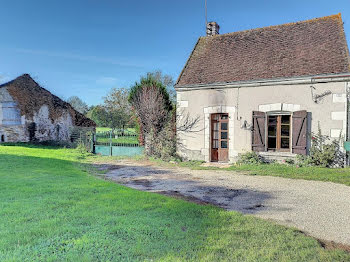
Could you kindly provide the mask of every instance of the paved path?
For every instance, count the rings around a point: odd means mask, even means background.
[[[145,163],[126,161],[119,161],[108,167],[110,169],[105,176],[119,183],[135,189],[161,193],[182,195],[194,200],[212,203],[228,210],[234,210],[266,219],[271,219],[281,224],[295,227],[310,235],[319,239],[350,245],[350,187],[344,185],[327,182],[296,180],[277,177],[244,175],[229,171],[192,170],[184,168],[164,168]]]

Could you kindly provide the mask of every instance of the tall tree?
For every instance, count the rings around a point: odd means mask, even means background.
[[[83,114],[86,115],[86,114],[89,110],[89,109],[88,105],[77,96],[72,96],[67,99],[67,101],[70,105],[71,104],[74,109]]]
[[[109,120],[110,118],[106,110],[103,106],[99,105],[95,106],[92,106],[89,111],[88,110],[87,117],[88,117],[94,121],[99,127],[109,127]]]
[[[109,117],[109,127],[113,128],[119,128],[123,129],[127,126],[130,126],[134,124],[133,121],[132,112],[130,104],[128,101],[129,94],[129,90],[124,88],[113,88],[107,95],[104,99],[104,107]]]
[[[162,83],[166,88],[169,95],[170,100],[174,103],[176,102],[176,92],[174,88],[174,81],[172,76],[167,74],[165,74],[160,70],[155,70],[157,71],[149,72],[147,73],[146,77],[150,76],[151,77],[152,77],[158,82]]]
[[[158,135],[167,123],[169,119],[172,108],[172,104],[165,86],[149,73],[146,77],[141,77],[141,81],[134,84],[130,91],[129,100],[134,110],[139,122],[141,134],[145,141],[146,154],[151,155],[155,155],[155,146]]]

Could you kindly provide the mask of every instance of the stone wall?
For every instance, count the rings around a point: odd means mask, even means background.
[[[0,125],[0,143],[3,142],[28,142],[29,140],[28,135],[26,131],[25,126],[21,125],[15,126],[6,126]]]
[[[27,142],[31,140],[40,141],[38,142],[51,140],[56,141],[65,141],[70,140],[71,131],[74,127],[72,118],[68,110],[60,117],[54,120],[50,119],[49,109],[47,105],[41,106],[38,112],[33,112],[33,117],[21,116],[14,100],[10,95],[6,88],[0,88],[0,142]],[[14,105],[13,108],[9,108],[9,104]],[[34,132],[31,136],[31,129]]]

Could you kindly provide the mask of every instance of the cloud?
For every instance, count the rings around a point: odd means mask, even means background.
[[[127,67],[140,68],[144,68],[146,67],[142,63],[138,63],[123,61],[121,58],[120,61],[113,59],[103,57],[86,55],[82,55],[70,53],[62,52],[55,52],[43,50],[28,49],[18,48],[11,48],[9,49],[19,53],[23,53],[36,55],[40,55],[54,57],[62,58],[66,59],[77,60],[95,63],[99,63],[108,64]]]
[[[116,83],[118,79],[113,77],[101,77],[96,80],[96,84],[101,85],[112,85],[116,84]]]

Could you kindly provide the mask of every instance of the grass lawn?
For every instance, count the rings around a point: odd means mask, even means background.
[[[292,165],[282,164],[271,164],[249,165],[248,164],[242,165],[233,165],[227,168],[209,167],[204,167],[200,165],[204,162],[196,161],[188,161],[176,163],[177,164],[162,161],[157,159],[149,159],[153,162],[157,163],[158,165],[187,167],[192,169],[201,170],[235,171],[242,172],[245,174],[252,175],[271,176],[275,176],[294,179],[315,180],[319,181],[332,182],[336,183],[343,184],[350,186],[350,168],[333,168],[311,167],[297,167]]]
[[[96,132],[108,132],[112,130],[111,128],[105,127],[96,127]]]
[[[83,158],[76,150],[31,146],[0,146],[0,261],[183,261],[187,260],[200,261],[350,261],[350,254],[337,250],[324,250],[317,241],[304,235],[296,230],[277,225],[270,222],[209,206],[203,206],[151,193],[138,191],[107,181],[96,178],[88,171],[92,169],[84,164],[90,157]]]
[[[96,127],[96,132],[108,132],[112,130],[111,128],[105,127]],[[132,132],[135,132],[135,128],[126,128],[125,130]]]
[[[112,136],[112,141],[113,145],[119,145],[123,144],[130,145],[139,145],[138,136],[134,128],[128,128],[124,130],[126,131],[122,137],[121,131],[116,131],[113,137]],[[97,137],[96,137],[98,145],[99,144],[108,144],[109,146],[110,140],[110,135],[108,132],[112,130],[109,128],[101,127],[97,127],[96,129],[97,133]]]

